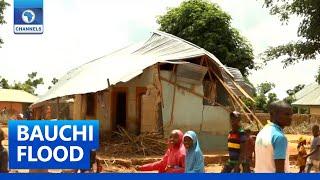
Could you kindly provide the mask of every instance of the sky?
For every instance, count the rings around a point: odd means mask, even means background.
[[[159,25],[156,22],[156,17],[165,13],[168,7],[176,7],[183,1],[179,0],[110,0],[106,1],[100,0],[44,0],[44,33],[40,35],[17,35],[13,33],[13,0],[5,0],[11,5],[5,11],[6,24],[0,26],[0,36],[5,42],[0,49],[0,75],[12,82],[25,80],[28,73],[35,71],[45,80],[45,85],[40,86],[36,92],[41,95],[45,93],[53,77],[59,78],[72,69],[82,64],[132,43],[144,40],[150,36],[152,31],[158,29]],[[295,18],[287,25],[282,25],[278,17],[269,15],[268,10],[264,8],[261,0],[210,0],[219,5],[225,11],[231,15],[233,27],[237,28],[243,36],[247,38],[254,48],[255,63],[261,63],[259,56],[267,47],[278,45],[297,39],[296,33],[299,21]],[[308,84],[314,81],[320,61],[315,60],[302,62],[284,69],[279,59],[268,63],[263,69],[250,71],[249,79],[255,86],[266,81],[275,83],[276,87],[273,91],[281,99],[287,96],[285,91],[299,84]]]

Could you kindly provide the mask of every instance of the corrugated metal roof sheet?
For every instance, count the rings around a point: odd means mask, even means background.
[[[125,82],[133,78],[142,73],[144,69],[158,62],[163,62],[186,59],[205,55],[209,56],[211,61],[215,63],[221,69],[231,76],[233,76],[214,55],[199,47],[189,42],[175,36],[162,32],[158,31],[153,33],[151,37],[147,41],[131,45],[107,55],[89,62],[70,71],[65,75],[59,79],[58,83],[54,86],[43,96],[39,100],[34,103],[36,104],[54,98],[77,94],[82,94],[100,91],[108,88],[108,79],[111,86],[119,82]]]
[[[15,102],[30,103],[34,103],[38,98],[35,96],[29,93],[22,90],[8,89],[0,89],[0,102]]]
[[[307,95],[313,91],[320,86],[319,85],[318,83],[312,83],[306,86],[295,94],[294,96],[296,100],[297,99],[298,100]]]
[[[317,83],[312,83],[301,90],[295,94],[295,98],[298,100],[291,104],[294,105],[300,105],[304,106],[311,105],[320,105],[320,85]]]

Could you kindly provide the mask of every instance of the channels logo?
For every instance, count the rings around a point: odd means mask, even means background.
[[[43,0],[14,0],[14,33],[17,34],[42,34],[43,32]]]
[[[34,22],[35,18],[35,14],[32,10],[28,9],[29,10],[25,10],[22,14],[22,19],[25,23],[29,24],[33,22]]]
[[[90,169],[90,154],[92,150],[98,149],[99,143],[99,121],[95,120],[60,120],[56,121],[42,120],[10,120],[8,124],[9,130],[9,167],[12,169]]]

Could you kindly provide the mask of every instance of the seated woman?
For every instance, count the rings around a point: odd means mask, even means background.
[[[171,133],[169,140],[168,146],[169,146],[164,156],[160,161],[152,163],[137,167],[137,170],[142,171],[153,171],[157,170],[160,173],[183,173],[185,170],[185,157],[186,151],[185,153],[185,148],[182,142],[183,140],[183,135],[182,131],[178,130],[173,130]]]
[[[185,172],[188,173],[204,173],[204,160],[202,152],[200,148],[200,144],[199,144],[197,136],[195,132],[193,131],[187,131],[184,136],[184,145],[186,149],[186,165]]]

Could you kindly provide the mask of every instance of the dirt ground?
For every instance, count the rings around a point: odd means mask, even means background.
[[[129,172],[138,172],[134,169],[136,165],[140,165],[158,160],[162,157],[160,156],[153,156],[143,157],[139,156],[135,157],[108,157],[104,155],[101,151],[97,156],[103,168],[103,172],[115,172],[124,173]],[[206,165],[205,170],[209,173],[218,173],[222,171],[223,164],[227,158],[227,152],[216,152],[218,153],[205,154],[205,161]],[[286,134],[289,142],[290,166],[290,172],[294,173],[298,171],[298,169],[295,165],[295,156],[297,153],[296,149],[297,145],[297,141],[302,135]],[[2,126],[3,131],[5,132],[6,138],[8,133],[8,129],[6,126]],[[7,148],[8,146],[8,142],[7,138],[3,141],[3,145]],[[49,172],[54,173],[59,173],[63,170],[49,170]],[[12,172],[28,172],[28,170],[12,170]],[[305,138],[310,141],[311,136],[303,135]]]

